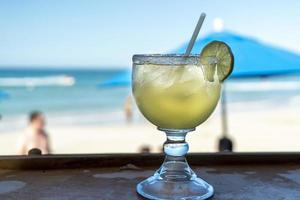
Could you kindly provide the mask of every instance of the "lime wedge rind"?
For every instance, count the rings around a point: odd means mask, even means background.
[[[200,62],[203,68],[204,74],[205,79],[211,82],[215,81],[214,75],[217,69],[217,73],[219,81],[223,81],[228,78],[228,76],[232,73],[234,64],[234,57],[230,47],[225,43],[221,41],[213,41],[209,43],[203,48],[203,49],[200,55]]]

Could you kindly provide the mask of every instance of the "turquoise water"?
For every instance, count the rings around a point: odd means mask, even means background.
[[[82,115],[88,113],[92,113],[108,111],[119,110],[123,108],[124,100],[130,92],[129,87],[100,89],[96,86],[102,81],[108,79],[125,70],[91,70],[61,69],[42,70],[38,69],[0,69],[0,89],[10,94],[10,98],[5,100],[0,101],[0,112],[3,117],[8,117],[26,114],[33,110],[40,110],[50,115],[54,114],[59,115],[63,114],[68,115]],[[56,79],[65,76],[73,78],[75,82],[74,85],[69,86],[61,85],[56,85]],[[27,81],[38,79],[38,83],[34,85],[27,85],[22,78],[27,78]],[[6,78],[17,80],[18,85],[12,85],[10,81]],[[53,79],[50,83],[46,82],[49,78]]]

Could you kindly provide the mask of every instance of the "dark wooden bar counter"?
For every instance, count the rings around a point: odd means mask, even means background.
[[[160,154],[104,154],[86,155],[56,155],[34,156],[0,156],[0,200],[7,200],[17,199],[24,200],[113,200],[142,199],[135,191],[135,187],[138,182],[153,174],[162,162],[164,156]],[[196,173],[215,187],[215,196],[210,199],[221,200],[300,200],[300,153],[210,153],[206,154],[189,154],[188,161]]]

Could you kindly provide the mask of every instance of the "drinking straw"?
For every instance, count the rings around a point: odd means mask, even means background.
[[[195,42],[201,28],[203,23],[206,16],[206,14],[204,13],[202,13],[199,18],[198,22],[195,28],[192,36],[189,42],[188,46],[184,55],[185,56],[189,56],[189,54],[190,54]]]

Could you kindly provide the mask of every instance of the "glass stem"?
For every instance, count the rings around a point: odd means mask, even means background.
[[[185,140],[186,135],[189,131],[193,131],[188,129],[189,130],[183,129],[185,130],[163,129],[159,129],[166,132],[167,138],[163,148],[166,155],[167,156],[177,157],[181,157],[186,155],[189,149],[189,145],[188,144]]]
[[[158,129],[165,132],[167,136],[167,140],[164,144],[164,151],[166,155],[164,162],[161,167],[157,172],[157,173],[162,179],[167,180],[177,181],[180,180],[189,180],[193,177],[196,176],[190,168],[186,160],[185,156],[189,150],[189,146],[185,139],[187,133],[194,130],[195,129],[184,129],[180,130],[174,129]]]

